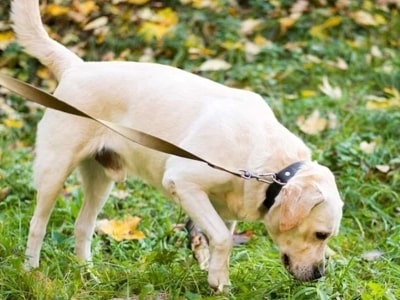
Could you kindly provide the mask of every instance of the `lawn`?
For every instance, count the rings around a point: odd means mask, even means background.
[[[345,205],[340,234],[329,243],[335,254],[329,259],[326,277],[311,283],[298,282],[285,271],[280,262],[278,251],[267,235],[262,223],[239,223],[239,231],[254,232],[249,242],[234,248],[230,265],[232,287],[228,295],[215,295],[208,287],[206,273],[200,270],[187,246],[188,240],[184,232],[174,230],[174,226],[187,220],[184,213],[153,189],[138,181],[130,180],[118,185],[98,218],[119,219],[129,216],[138,216],[142,219],[137,228],[145,234],[145,239],[119,242],[111,237],[96,234],[92,245],[94,256],[93,266],[82,266],[74,256],[73,225],[83,198],[75,173],[67,182],[51,218],[42,251],[41,267],[28,273],[23,270],[24,251],[30,217],[35,203],[35,192],[32,181],[35,130],[43,110],[0,88],[0,299],[363,299],[400,299],[400,51],[400,1],[311,1],[261,0],[227,1],[221,0],[149,1],[143,0],[99,1],[49,1],[43,9],[43,18],[53,36],[88,60],[131,60],[152,61],[175,66],[231,86],[252,90],[262,95],[285,126],[305,140],[313,151],[315,160],[328,166],[335,174]],[[57,85],[52,75],[35,60],[27,56],[15,42],[7,18],[9,11],[8,0],[0,3],[0,71],[50,91]]]

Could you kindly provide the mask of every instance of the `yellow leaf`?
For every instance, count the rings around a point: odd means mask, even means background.
[[[253,42],[257,45],[260,46],[266,46],[268,44],[272,44],[272,42],[271,42],[261,35],[262,34],[257,34],[254,38]]]
[[[299,116],[296,122],[301,131],[307,134],[314,135],[318,134],[327,128],[328,122],[325,118],[321,118],[320,116],[320,112],[318,110],[314,110],[307,118],[304,116]]]
[[[384,93],[385,91],[386,97],[379,97],[372,95],[367,96],[367,99],[366,108],[370,110],[379,109],[384,109],[392,107],[400,107],[400,93],[396,88],[392,87],[387,87],[383,89]]]
[[[324,28],[325,27],[326,28],[335,27],[341,24],[341,17],[339,16],[334,16],[329,18],[323,23]]]
[[[392,87],[388,88],[390,87],[386,87],[383,89],[385,93],[393,97],[397,100],[400,100],[400,93],[396,88]]]
[[[220,44],[221,46],[222,47],[228,50],[242,50],[243,48],[243,43],[241,42],[225,41]]]
[[[378,97],[375,98],[368,101],[367,100],[366,108],[369,110],[379,109],[383,109],[387,108],[391,106],[390,101],[389,99]]]
[[[23,127],[23,123],[21,121],[13,119],[5,119],[4,121],[3,119],[3,123],[6,127],[13,128],[14,128],[18,129]]]
[[[308,98],[314,96],[316,93],[316,91],[312,90],[301,90],[300,92],[300,96],[303,98]]]
[[[97,11],[99,7],[97,6],[96,2],[92,0],[87,0],[89,1],[82,1],[84,2],[78,1],[74,1],[73,4],[77,11],[85,16],[87,16],[91,13]]]
[[[56,4],[52,3],[47,5],[46,6],[46,13],[50,15],[55,17],[67,14],[71,8],[63,6]]]
[[[290,16],[281,18],[279,20],[281,34],[282,34],[286,33],[288,29],[292,27],[296,22],[300,16],[299,12],[295,14],[291,14]]]
[[[97,232],[108,235],[117,241],[128,240],[139,240],[144,238],[146,236],[142,232],[137,230],[137,226],[141,219],[138,217],[133,217],[129,216],[121,220],[108,220],[106,219],[98,221],[96,228]]]
[[[149,42],[154,38],[159,41],[178,23],[179,18],[176,12],[169,8],[165,8],[160,10],[153,16],[152,16],[150,21],[146,21],[142,23],[138,31],[139,34],[143,36],[145,40]]]
[[[39,67],[37,71],[36,70],[36,74],[39,78],[43,79],[47,79],[51,78],[51,75],[49,69],[48,69],[44,67]]]
[[[387,20],[386,19],[383,15],[377,14],[375,14],[374,17],[375,20],[378,25],[383,25],[387,24]]]
[[[147,3],[148,2],[150,1],[148,0],[128,0],[128,4],[129,3],[137,5],[142,5]]]
[[[13,31],[9,30],[11,31],[0,32],[0,50],[4,50],[14,39],[15,36],[14,35]]]
[[[311,27],[310,31],[310,35],[314,37],[322,39],[326,39],[328,37],[327,30],[329,28],[338,26],[341,22],[341,17],[339,16],[333,16],[326,20],[324,23]]]
[[[185,4],[187,3],[191,3],[193,7],[198,9],[205,8],[217,9],[220,5],[220,0],[184,0]]]
[[[159,41],[163,38],[168,30],[168,28],[162,25],[157,24],[152,22],[143,22],[138,31],[138,34],[143,36],[146,41],[148,42],[152,40],[154,38]]]

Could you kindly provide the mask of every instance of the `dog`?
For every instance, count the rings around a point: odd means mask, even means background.
[[[133,143],[90,120],[48,109],[38,125],[34,169],[34,180],[37,191],[37,203],[30,225],[26,251],[27,263],[32,268],[38,267],[40,252],[48,221],[58,195],[66,179],[75,168],[79,169],[85,198],[74,228],[77,256],[84,261],[91,261],[91,242],[97,216],[109,194],[114,182],[122,181],[128,176],[139,178],[160,190],[181,207],[209,239],[208,281],[211,288],[220,290],[229,283],[229,258],[232,247],[232,235],[225,222],[236,220],[254,221],[263,220],[269,234],[278,247],[285,267],[298,280],[315,280],[324,275],[324,255],[328,241],[339,229],[343,205],[332,171],[313,161],[308,147],[278,121],[262,97],[252,92],[228,87],[177,68],[153,63],[123,62],[86,62],[62,45],[49,37],[42,23],[38,0],[12,0],[11,16],[17,39],[27,53],[38,59],[54,73],[58,81],[55,96],[99,118],[152,134],[228,168],[249,170],[258,174],[273,174],[279,177],[275,182],[243,179],[200,162],[155,151]]]

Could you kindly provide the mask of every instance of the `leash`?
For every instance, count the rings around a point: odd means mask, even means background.
[[[277,173],[271,173],[257,174],[241,168],[237,171],[233,171],[210,162],[203,158],[188,151],[165,140],[138,130],[100,119],[94,117],[88,113],[69,104],[46,92],[26,83],[9,76],[0,73],[0,84],[15,93],[32,102],[63,112],[90,119],[102,125],[129,140],[133,142],[154,150],[173,155],[202,162],[215,169],[223,171],[246,180],[255,179],[258,181],[269,184],[263,204],[265,208],[270,209],[274,203],[276,197],[280,192],[282,188],[297,172],[304,163],[301,161],[293,163]]]
[[[130,128],[111,122],[96,118],[88,113],[83,111],[32,85],[0,73],[0,84],[15,93],[32,102],[63,112],[90,119],[104,126],[133,142],[160,152],[198,161],[205,163],[211,167],[248,180],[253,179],[269,184],[274,183],[285,185],[277,178],[276,173],[256,174],[247,170],[240,169],[237,171],[233,171],[210,162],[203,158],[190,152],[167,141],[141,131]]]

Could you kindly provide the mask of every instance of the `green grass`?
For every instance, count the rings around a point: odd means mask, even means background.
[[[146,6],[157,12],[159,3],[179,13],[179,21],[176,31],[160,41],[146,41],[136,34],[141,23],[133,17],[140,8],[121,3],[117,6],[99,2],[99,10],[86,16],[89,21],[103,15],[108,16],[109,33],[99,43],[92,31],[84,31],[81,25],[65,15],[57,17],[46,15],[43,19],[69,47],[81,41],[83,54],[87,59],[104,59],[109,51],[128,60],[138,60],[146,47],[153,48],[153,61],[177,66],[232,86],[254,90],[264,96],[284,125],[304,139],[314,152],[314,158],[333,169],[345,204],[340,234],[329,244],[337,254],[329,260],[327,276],[316,282],[304,283],[294,280],[281,265],[277,251],[260,223],[240,223],[240,230],[253,229],[256,235],[248,244],[235,247],[231,259],[231,279],[233,286],[228,296],[216,296],[209,290],[205,272],[200,271],[187,246],[187,237],[181,232],[173,232],[173,225],[186,219],[184,214],[154,190],[139,182],[130,181],[115,188],[129,193],[125,200],[112,196],[99,217],[115,218],[130,214],[143,217],[139,227],[147,236],[142,242],[117,242],[103,236],[95,236],[93,241],[94,265],[90,268],[79,264],[73,254],[73,225],[83,196],[78,188],[61,195],[50,221],[42,252],[40,269],[30,272],[22,271],[24,247],[35,197],[31,174],[36,124],[42,112],[17,97],[0,92],[0,299],[104,299],[137,297],[146,299],[400,299],[400,263],[400,163],[399,148],[400,124],[399,95],[396,104],[374,110],[366,109],[371,95],[394,100],[384,89],[400,90],[400,32],[399,8],[382,9],[365,0],[363,6],[352,0],[347,8],[336,10],[331,6],[312,5],[285,34],[280,34],[278,19],[289,15],[290,1],[249,1],[239,1],[243,6],[235,8],[227,4],[215,12],[207,8],[199,9],[174,1],[152,2]],[[0,64],[2,71],[47,89],[52,86],[52,80],[37,76],[38,62],[24,54],[14,42],[1,49]],[[324,118],[333,113],[337,119],[337,126],[315,135],[304,134],[295,123],[300,114],[307,116],[317,108]],[[253,41],[257,34],[272,42],[251,60],[247,60],[243,49],[223,46],[227,42]],[[228,71],[201,72],[197,69],[203,61],[218,57],[233,65]],[[351,16],[358,10],[383,17],[386,23],[372,26],[358,25]],[[324,22],[334,15],[341,17],[341,24],[326,29],[326,39],[310,36],[310,28]],[[319,90],[323,76],[327,76],[331,85],[340,87],[343,96],[333,100]],[[240,22],[249,18],[261,18],[261,23],[250,36],[242,36],[237,29]],[[195,35],[210,52],[191,55],[186,43],[188,35]],[[362,258],[361,254],[377,249],[384,254],[371,262]],[[370,154],[364,152],[360,146],[361,142],[376,142],[375,151]],[[349,67],[345,71],[334,66],[338,58],[344,59]],[[14,128],[6,122],[15,117],[22,123],[22,128]],[[8,16],[8,4],[1,3],[0,16]],[[73,175],[65,185],[72,188],[78,182]],[[388,173],[379,172],[377,165],[391,166]],[[113,14],[115,6],[130,13]],[[12,107],[16,112],[13,117],[6,108]],[[304,98],[303,91],[315,91]],[[377,46],[381,55],[372,52]],[[1,33],[8,31],[6,22]]]

